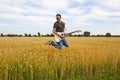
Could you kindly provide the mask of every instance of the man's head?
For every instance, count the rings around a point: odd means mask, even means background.
[[[61,20],[61,14],[57,14],[56,17],[56,19],[59,23]]]

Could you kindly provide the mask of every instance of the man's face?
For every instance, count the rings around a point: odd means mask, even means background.
[[[61,17],[60,16],[56,16],[56,20],[59,21],[61,21]]]

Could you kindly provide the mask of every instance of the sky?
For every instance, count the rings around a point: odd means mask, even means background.
[[[85,31],[89,31],[94,35],[101,34],[105,34],[108,32],[109,32],[114,35],[120,35],[120,0],[0,0],[0,33],[9,34],[7,33],[16,34],[23,34],[27,33],[32,34],[36,34],[39,32],[42,34],[48,34],[52,33],[52,31],[53,25],[56,20],[55,16],[59,13],[62,15],[62,21],[65,22],[68,33],[69,32],[80,29],[83,31],[81,34]]]

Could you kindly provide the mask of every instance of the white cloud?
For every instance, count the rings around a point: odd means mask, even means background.
[[[1,0],[0,2],[4,4],[16,6],[23,4],[27,2],[27,0]]]
[[[85,26],[91,26],[97,23],[93,23],[92,20],[97,20],[106,21],[111,23],[112,21],[116,21],[116,22],[120,21],[120,0],[75,0],[71,0],[73,2],[68,1],[70,0],[51,0],[52,1],[46,0],[1,0],[0,3],[0,20],[5,19],[4,22],[5,23],[0,23],[0,26],[8,26],[14,24],[25,26],[28,25],[32,25],[34,24],[40,26],[45,26],[47,27],[53,24],[55,20],[55,15],[58,13],[62,13],[63,19],[69,26],[80,26],[78,25]],[[74,7],[69,6],[74,4],[72,2],[78,3],[79,4],[74,5],[76,6]],[[8,20],[13,20],[16,22],[11,23],[9,22],[12,22]],[[86,5],[88,4],[92,4],[90,6]],[[4,25],[7,24],[9,25]],[[6,19],[6,23],[5,21]],[[119,23],[118,25],[120,25]]]
[[[116,9],[114,8],[119,9],[120,9],[120,0],[98,0],[94,1],[94,3],[107,7],[112,8]]]
[[[0,27],[7,27],[11,25],[8,24],[0,23]]]
[[[76,0],[76,2],[83,4],[84,3],[89,0]]]
[[[58,12],[57,11],[53,11],[44,9],[40,9],[32,7],[26,7],[26,10],[30,13],[36,15],[47,15],[45,16],[49,15],[53,16],[54,15]]]
[[[44,8],[49,9],[60,9],[67,8],[68,7],[67,0],[49,0],[51,1],[47,0],[35,0],[35,2],[36,2],[43,6]]]
[[[115,12],[107,10],[97,7],[92,7],[91,12],[92,10],[91,14],[91,18],[98,19],[99,20],[112,21],[114,19],[115,20],[114,16],[115,18],[115,16],[119,18],[119,22],[120,20],[120,11],[113,11]],[[111,19],[108,18],[111,17]],[[117,18],[116,20],[118,20]]]
[[[4,13],[20,13],[25,12],[25,10],[21,8],[17,7],[15,7],[5,4],[1,4],[0,2],[0,11]]]

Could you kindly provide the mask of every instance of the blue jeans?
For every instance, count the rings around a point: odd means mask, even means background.
[[[59,42],[57,42],[51,41],[51,45],[56,48],[61,49],[62,49],[63,44],[65,47],[69,47],[68,43],[67,43],[66,39],[64,39]]]

